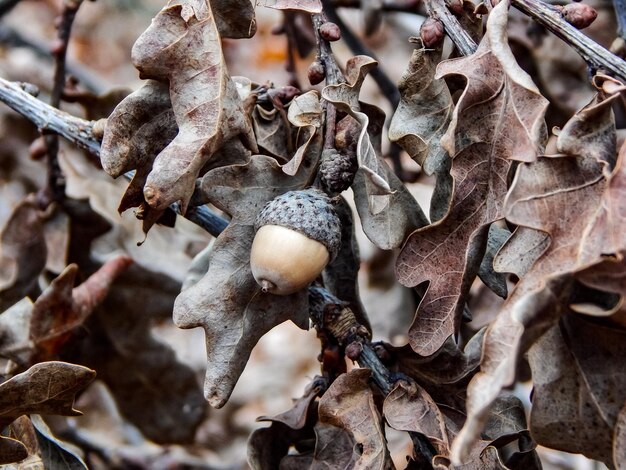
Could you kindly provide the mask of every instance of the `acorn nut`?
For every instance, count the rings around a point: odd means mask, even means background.
[[[297,292],[315,280],[330,261],[336,257],[341,243],[341,224],[329,198],[323,191],[312,189],[288,192],[270,201],[261,211],[255,221],[256,234],[252,244],[250,259],[252,274],[264,292],[279,295],[287,295]]]

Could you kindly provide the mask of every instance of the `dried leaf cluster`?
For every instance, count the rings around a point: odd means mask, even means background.
[[[380,84],[382,63],[361,52],[340,66],[330,44],[337,38],[321,32],[327,18],[335,18],[343,35],[354,36],[337,15],[333,1],[168,0],[132,47],[132,62],[144,84],[136,92],[84,96],[63,81],[65,99],[86,106],[89,117],[104,119],[66,133],[98,139],[101,168],[113,178],[124,175],[130,179],[121,198],[103,192],[108,182],[73,156],[58,156],[48,136],[38,141],[48,162],[46,187],[30,191],[11,210],[0,233],[0,356],[6,365],[0,383],[0,463],[41,468],[210,468],[189,450],[212,423],[206,403],[222,409],[228,402],[259,340],[274,327],[288,321],[304,330],[314,327],[321,346],[320,371],[293,406],[279,415],[259,417],[270,425],[256,429],[247,440],[247,462],[253,469],[542,469],[539,446],[578,454],[621,469],[626,461],[626,147],[620,129],[626,125],[626,87],[612,70],[596,70],[583,93],[587,102],[577,110],[571,109],[571,98],[555,99],[555,92],[568,78],[546,73],[541,41],[549,41],[505,2],[480,3],[425,0],[423,12],[411,1],[394,6],[429,16],[396,89],[384,92],[394,106],[389,120],[378,106],[363,101],[370,75]],[[312,285],[284,297],[268,293],[256,281],[249,263],[257,216],[270,200],[295,190],[325,189],[341,221],[341,249]],[[393,268],[389,283],[412,299],[404,342],[371,342],[378,334],[360,298],[358,230],[361,228],[379,258]],[[264,6],[281,11],[292,83],[283,87],[228,73],[229,39],[251,39],[259,28],[255,14]],[[133,426],[143,438],[137,455],[107,450],[73,421],[49,416],[75,416],[74,398],[96,399],[103,383],[121,421]],[[186,363],[152,328],[170,320],[181,329],[202,327],[206,346],[203,391],[193,365]],[[172,244],[184,215],[216,236],[205,248]],[[364,32],[367,37],[383,28],[390,3],[376,0],[360,1]],[[311,90],[298,82],[296,54],[309,59],[312,47],[326,85]],[[166,259],[184,252],[184,279],[149,268],[159,263],[139,256],[142,248],[150,253],[149,242],[165,237],[149,257]],[[431,206],[424,212],[411,192],[416,183],[404,166],[419,164],[418,180],[432,182]],[[137,221],[119,221],[119,214],[134,208],[148,246],[130,249],[126,240],[137,235]],[[411,442],[398,459],[387,441],[392,428]],[[101,256],[103,243],[123,248],[125,255]],[[372,261],[366,268],[370,277],[385,277]],[[452,52],[443,45],[442,30],[453,39]],[[464,55],[464,47],[476,41],[475,52]],[[168,446],[184,445],[183,458]],[[63,8],[76,14],[81,2]],[[568,17],[558,13],[565,32]],[[207,237],[189,238],[206,245]]]

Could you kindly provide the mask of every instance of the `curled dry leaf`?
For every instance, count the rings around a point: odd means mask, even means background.
[[[619,448],[619,427],[620,414],[626,402],[626,375],[622,366],[626,357],[626,332],[620,329],[610,328],[588,321],[576,314],[565,315],[560,324],[551,328],[529,351],[529,361],[533,372],[534,392],[530,419],[534,437],[539,444],[560,450],[584,454],[588,457],[604,462],[607,466],[619,468],[623,461],[613,459],[613,448]]]
[[[423,357],[415,353],[409,345],[398,348],[388,345],[384,345],[391,357],[390,369],[395,372],[399,372],[412,378],[438,403],[463,412],[465,411],[465,395],[468,382],[478,369],[480,361],[482,340],[486,329],[482,329],[472,337],[462,351],[451,337],[444,344],[433,356]]]
[[[322,136],[320,131],[322,124],[322,109],[317,91],[310,91],[302,95],[295,97],[291,102],[288,109],[288,117],[289,121],[297,130],[296,142],[300,144],[290,161],[282,167],[285,173],[292,176],[296,174],[300,165],[308,152],[314,152],[321,153]],[[316,148],[309,148],[311,146]]]
[[[388,250],[399,247],[410,233],[417,228],[426,225],[428,222],[419,205],[405,186],[381,158],[379,171],[384,174],[392,192],[388,197],[388,203],[383,209],[376,213],[372,212],[370,204],[372,200],[369,192],[368,173],[364,171],[357,171],[352,187],[356,206],[363,230],[370,241],[380,248]],[[363,103],[359,103],[362,113],[368,120],[367,133],[363,136],[363,129],[359,121],[348,115],[337,124],[338,132],[336,144],[348,154],[353,153],[356,146],[357,156],[359,151],[358,143],[363,138],[367,140],[367,146],[373,152],[373,156],[377,158],[381,155],[381,145],[385,116],[382,110],[374,106]]]
[[[506,41],[507,3],[502,1],[489,16],[487,32],[476,53],[468,57],[441,62],[438,67],[437,76],[463,75],[468,83],[455,109],[449,129],[443,138],[442,145],[453,158],[451,173],[454,180],[454,190],[448,213],[439,222],[414,232],[407,241],[397,260],[397,276],[402,284],[413,287],[429,280],[429,286],[421,302],[409,333],[410,343],[416,352],[423,355],[433,354],[449,336],[457,332],[466,297],[484,254],[488,225],[504,216],[502,210],[507,189],[507,175],[514,160],[533,161],[541,151],[545,135],[545,124],[543,118],[547,104],[528,75],[516,63]]]
[[[378,64],[374,59],[366,56],[358,56],[349,60],[346,66],[346,74],[348,82],[336,85],[328,85],[323,90],[322,95],[325,99],[334,104],[337,108],[353,117],[361,127],[357,145],[357,157],[359,164],[359,173],[363,173],[370,211],[372,215],[378,214],[388,206],[390,197],[393,191],[389,184],[385,163],[376,152],[368,134],[369,116],[362,111],[358,99],[360,90],[367,73]]]
[[[29,195],[16,206],[0,235],[0,311],[3,311],[37,288],[37,278],[46,265],[47,251],[44,233],[44,225],[47,215],[40,207],[35,194]]]
[[[120,256],[110,260],[78,287],[74,288],[79,266],[72,264],[66,268],[37,299],[33,306],[30,321],[30,338],[35,348],[33,360],[37,362],[53,359],[57,357],[62,347],[71,337],[75,329],[84,323],[98,305],[103,302],[116,278],[132,264],[132,259],[124,256]]]
[[[102,164],[105,171],[115,178],[135,169],[133,178],[120,203],[118,210],[122,212],[131,207],[140,207],[144,214],[144,233],[155,223],[164,211],[152,209],[144,199],[143,190],[148,175],[152,169],[155,157],[175,138],[178,128],[172,109],[167,85],[150,79],[143,87],[126,97],[115,109],[107,121],[100,154]]]
[[[441,145],[441,140],[447,129],[452,116],[453,108],[452,98],[445,82],[442,78],[435,78],[436,67],[441,60],[442,48],[430,49],[421,48],[414,50],[407,69],[398,85],[401,99],[391,121],[388,135],[390,141],[398,143],[415,161],[421,165],[427,175],[437,174],[437,184],[431,204],[430,215],[433,221],[439,220],[446,214],[453,183],[449,174],[450,166],[450,158],[447,152]]]
[[[174,322],[182,328],[204,327],[206,336],[207,358],[207,368],[205,380],[205,395],[212,406],[220,407],[225,404],[245,366],[252,350],[261,336],[275,326],[290,319],[303,328],[308,328],[308,306],[306,289],[288,296],[276,296],[263,293],[252,275],[249,261],[250,251],[255,232],[254,223],[256,216],[266,203],[283,193],[306,187],[312,178],[316,165],[317,155],[308,153],[295,176],[286,175],[274,158],[260,155],[253,156],[247,164],[217,168],[207,173],[202,181],[200,191],[205,199],[230,215],[232,219],[228,226],[215,241],[210,257],[208,270],[202,279],[179,295],[174,308]]]
[[[394,388],[385,399],[383,407],[383,414],[388,424],[396,430],[416,432],[424,434],[434,446],[438,455],[448,456],[449,452],[449,445],[444,418],[435,402],[425,390],[414,382],[410,383],[399,381]]]
[[[168,82],[172,107],[179,131],[173,141],[157,155],[144,187],[144,197],[152,208],[162,210],[178,200],[184,213],[195,187],[195,181],[206,163],[227,140],[241,136],[252,150],[257,150],[250,122],[243,108],[234,83],[227,72],[215,19],[208,0],[172,0],[154,19],[151,25],[137,40],[132,51],[133,62],[140,72],[141,77]]]
[[[19,416],[31,414],[77,416],[82,414],[73,408],[75,395],[93,381],[96,375],[94,371],[86,367],[62,362],[40,362],[26,371],[13,377],[0,385],[0,428],[4,428]]]
[[[350,433],[357,444],[362,450],[355,464],[355,468],[381,469],[380,470],[393,468],[386,442],[382,420],[375,405],[373,393],[368,384],[371,372],[366,369],[356,369],[351,372],[340,375],[332,384],[319,401],[319,419],[320,423],[333,425]]]
[[[597,98],[573,118],[560,133],[557,145],[560,149],[586,154],[543,157],[532,163],[520,165],[507,199],[506,210],[508,220],[525,228],[517,231],[504,248],[506,256],[524,255],[517,267],[521,280],[489,328],[485,339],[481,372],[474,377],[468,388],[468,421],[453,447],[455,459],[461,460],[480,431],[490,405],[503,387],[511,385],[515,378],[515,366],[518,356],[523,353],[567,311],[575,273],[597,263],[602,263],[604,255],[619,255],[626,247],[623,217],[615,201],[622,196],[626,172],[622,167],[625,152],[621,151],[615,168],[607,183],[606,172],[610,151],[615,149],[615,130],[610,106],[613,99],[600,93]],[[529,251],[539,255],[533,263],[524,252],[523,239],[530,241]],[[585,128],[588,138],[583,140],[570,139],[570,135],[579,135]],[[513,265],[514,261],[504,259],[497,264]],[[549,235],[548,243],[541,234]]]
[[[253,37],[257,28],[254,9],[251,0],[210,0],[211,8],[215,17],[215,21],[218,30],[221,37],[234,39],[249,38]]]

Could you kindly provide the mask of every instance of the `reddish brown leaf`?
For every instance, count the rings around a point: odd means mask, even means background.
[[[171,203],[179,201],[184,212],[195,187],[195,181],[205,164],[227,140],[241,135],[252,149],[256,150],[251,125],[242,105],[235,86],[229,76],[225,65],[217,26],[208,0],[181,0],[170,2],[155,18],[150,26],[139,38],[133,47],[132,58],[142,77],[169,82],[169,89],[173,111],[179,129],[178,136],[157,156],[144,188],[144,196],[151,207],[158,210],[166,209]]]
[[[363,450],[355,464],[355,468],[382,469],[394,468],[387,449],[382,420],[375,405],[373,394],[368,383],[371,371],[364,369],[357,369],[351,372],[343,374],[337,378],[322,397],[319,403],[319,417],[320,423],[329,424],[348,431]]]
[[[458,330],[461,314],[469,288],[476,274],[484,253],[488,225],[504,216],[502,210],[507,188],[507,176],[513,160],[533,161],[541,150],[545,136],[543,117],[547,103],[525,72],[518,66],[506,45],[507,3],[502,1],[489,16],[487,32],[476,53],[469,57],[442,62],[438,68],[437,77],[459,74],[467,78],[467,85],[455,109],[450,127],[443,139],[443,145],[453,158],[451,173],[454,179],[454,192],[448,213],[441,221],[416,231],[409,238],[397,260],[397,276],[401,283],[413,287],[429,280],[429,286],[419,307],[409,333],[410,343],[416,352],[423,355],[433,354],[447,338]]]
[[[120,256],[110,260],[78,287],[74,288],[75,281],[78,270],[78,266],[74,264],[67,267],[51,284],[34,303],[30,321],[30,338],[36,349],[35,355],[36,361],[50,360],[56,357],[65,343],[70,339],[74,330],[82,324],[98,305],[103,301],[116,278],[132,264],[132,259],[125,256]]]
[[[533,163],[520,166],[507,200],[507,219],[528,229],[518,232],[508,243],[508,255],[524,254],[523,240],[531,240],[533,245],[529,249],[540,256],[533,262],[525,258],[518,266],[522,278],[488,330],[484,345],[481,372],[473,378],[468,389],[468,419],[463,431],[454,444],[455,457],[460,459],[470,442],[476,439],[490,405],[502,388],[514,383],[517,358],[524,352],[567,311],[574,273],[596,263],[601,263],[603,254],[617,254],[626,248],[626,241],[615,199],[623,186],[622,151],[614,172],[607,183],[605,168],[615,141],[615,134],[610,106],[613,99],[601,94],[568,123],[561,132],[557,145],[564,150],[588,152],[589,156],[562,156],[544,157]],[[549,245],[543,238],[528,231],[533,229],[550,235]],[[584,130],[588,139],[581,141],[569,137],[579,135]],[[504,263],[512,266],[514,261],[510,260]],[[537,247],[546,247],[542,253]]]
[[[19,416],[30,414],[73,416],[82,414],[73,408],[75,395],[93,381],[96,375],[94,371],[82,366],[60,362],[44,362],[35,365],[26,371],[13,377],[0,385],[0,428],[3,428]]]

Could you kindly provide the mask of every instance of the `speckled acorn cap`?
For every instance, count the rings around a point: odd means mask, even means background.
[[[266,205],[257,216],[255,223],[255,230],[266,225],[275,225],[289,228],[323,244],[327,248],[331,261],[337,256],[341,243],[341,222],[328,196],[320,190],[311,188],[304,190],[288,192],[275,198]]]

